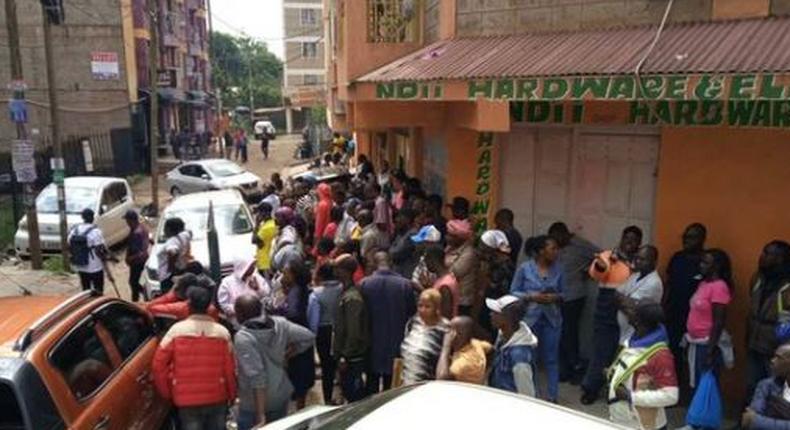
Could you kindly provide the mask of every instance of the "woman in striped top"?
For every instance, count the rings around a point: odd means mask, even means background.
[[[437,289],[426,289],[420,294],[417,315],[411,318],[407,324],[404,339],[401,346],[401,354],[403,362],[402,380],[404,385],[435,379],[435,372],[438,359],[441,352],[444,336],[449,329],[449,323],[441,314],[441,295]]]

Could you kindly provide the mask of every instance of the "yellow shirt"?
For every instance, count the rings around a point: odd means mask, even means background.
[[[492,345],[487,342],[475,339],[471,339],[469,344],[468,344],[453,354],[451,358],[450,373],[456,381],[478,384],[484,384],[486,375],[487,353],[492,349]]]
[[[277,228],[274,219],[269,219],[269,220],[261,224],[256,234],[261,244],[256,254],[256,267],[260,270],[269,270],[271,267],[271,249],[277,232]]]

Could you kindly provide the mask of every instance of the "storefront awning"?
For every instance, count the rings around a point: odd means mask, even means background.
[[[609,76],[633,74],[639,62],[649,50],[657,31],[656,25],[633,28],[517,35],[440,41],[380,68],[358,79],[362,83],[384,83],[389,82],[575,76]],[[790,16],[777,18],[667,25],[656,46],[640,69],[643,75],[701,74],[790,73]]]

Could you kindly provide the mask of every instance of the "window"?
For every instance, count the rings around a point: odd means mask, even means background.
[[[305,86],[318,85],[320,82],[320,76],[318,75],[311,74],[307,74],[303,76],[303,82]]]
[[[101,309],[97,314],[97,318],[105,328],[109,331],[116,346],[123,360],[128,358],[143,344],[154,336],[153,328],[148,318],[137,310],[130,307],[124,304],[115,303]]]
[[[83,400],[94,394],[112,374],[114,370],[106,350],[96,332],[96,323],[92,318],[80,324],[61,341],[53,351],[50,357],[50,361],[54,367],[58,369],[77,400]]]
[[[317,21],[316,14],[316,9],[300,9],[300,22],[302,26],[315,26]]]
[[[302,49],[302,58],[316,58],[318,53],[318,42],[303,42],[301,47]]]
[[[418,11],[416,0],[368,0],[368,25],[367,38],[369,43],[405,43],[418,41],[419,26]]]
[[[103,190],[101,206],[103,212],[109,211],[123,203],[127,198],[127,191],[126,186],[122,183],[112,183]]]

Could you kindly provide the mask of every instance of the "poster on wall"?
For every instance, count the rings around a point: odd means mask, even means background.
[[[94,80],[116,80],[120,78],[119,69],[119,65],[118,54],[115,52],[107,52],[95,51],[91,53],[91,73]]]

